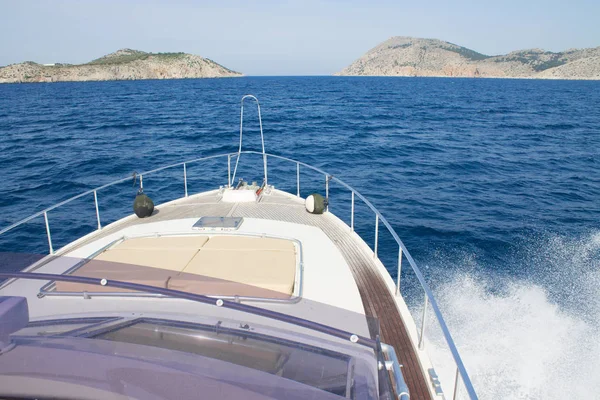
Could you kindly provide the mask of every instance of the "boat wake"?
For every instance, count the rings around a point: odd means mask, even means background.
[[[476,272],[458,273],[436,286],[436,296],[477,392],[482,399],[510,398],[517,399],[574,399],[595,398],[600,391],[600,276],[600,231],[573,241],[558,236],[546,237],[529,247],[522,267],[528,269],[526,278],[511,279],[480,275]],[[427,346],[447,397],[451,398],[454,387],[455,366],[432,317],[427,322]]]

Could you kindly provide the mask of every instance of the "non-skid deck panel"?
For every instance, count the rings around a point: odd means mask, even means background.
[[[276,220],[319,227],[337,246],[350,267],[358,287],[367,316],[377,318],[380,323],[381,340],[395,348],[400,363],[404,365],[402,371],[411,395],[411,399],[431,399],[424,376],[404,323],[393,298],[379,273],[372,257],[360,247],[349,228],[341,226],[328,215],[315,215],[307,213],[301,201],[276,191],[258,203],[222,203],[217,193],[179,200],[172,204],[162,207],[151,217],[143,219],[133,219],[103,230],[80,246],[121,229],[134,225],[176,219],[209,216],[232,216]]]
[[[198,195],[179,199],[169,204],[157,207],[151,216],[143,219],[133,218],[108,227],[105,227],[87,240],[79,243],[75,248],[79,248],[86,244],[131,226],[150,223],[177,219],[194,218],[199,218],[205,216],[230,216],[232,211],[238,205],[234,203],[225,203],[221,201],[221,196],[215,191],[211,193]],[[289,196],[283,195],[279,192],[275,192],[266,199],[260,199],[266,202],[283,203],[290,202]]]
[[[131,226],[150,223],[178,219],[190,218],[195,217],[199,218],[205,216],[227,216],[233,208],[235,204],[218,202],[217,196],[210,196],[210,199],[205,199],[199,202],[193,198],[187,199],[182,199],[173,204],[158,208],[154,212],[152,216],[143,219],[135,218],[110,226],[104,228],[99,232],[88,239],[79,243],[75,248],[69,249],[72,250],[78,248],[104,237]]]

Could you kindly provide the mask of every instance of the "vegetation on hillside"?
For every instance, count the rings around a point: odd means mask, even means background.
[[[412,43],[406,43],[404,44],[391,45],[387,47],[390,49],[396,49],[403,48],[407,48],[412,46]]]
[[[529,50],[524,50],[526,51],[515,52],[505,56],[496,57],[493,61],[497,63],[504,62],[517,62],[528,65],[536,72],[539,72],[566,64],[568,61],[562,53],[544,52]]]
[[[219,64],[213,60],[208,58],[204,58],[204,60],[210,64],[211,64],[216,67],[219,67],[230,73],[240,74],[240,72],[235,71],[223,66]]]
[[[482,54],[470,49],[450,43],[452,46],[443,47],[445,50],[457,53],[462,56],[470,60],[475,61],[485,60],[492,57]]]
[[[543,62],[533,66],[533,69],[537,72],[544,71],[544,70],[560,66],[565,64],[569,61],[562,59],[558,58]]]
[[[116,65],[128,63],[135,61],[148,59],[150,57],[154,57],[166,60],[179,58],[184,56],[186,54],[182,52],[170,53],[149,53],[141,51],[131,50],[123,54],[105,56],[87,63],[87,65]]]

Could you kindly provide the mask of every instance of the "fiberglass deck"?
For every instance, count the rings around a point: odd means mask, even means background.
[[[151,217],[143,219],[132,219],[103,229],[100,235],[104,236],[128,226],[168,220],[207,216],[229,216],[268,219],[314,226],[319,228],[336,244],[350,268],[358,287],[367,316],[378,318],[380,325],[381,341],[394,347],[399,361],[404,367],[402,371],[412,399],[430,399],[426,378],[423,373],[403,320],[396,306],[395,301],[378,271],[372,255],[367,253],[357,241],[348,227],[337,223],[331,214],[315,215],[306,212],[303,202],[275,190],[272,194],[263,197],[259,203],[222,203],[216,192],[208,194],[181,199],[161,207]],[[100,236],[96,236],[90,240],[96,240]],[[79,243],[78,247],[86,243]]]

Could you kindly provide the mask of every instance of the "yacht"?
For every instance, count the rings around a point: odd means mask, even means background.
[[[114,185],[132,184],[129,177],[95,188],[55,205],[1,230],[0,235],[8,235],[30,221],[44,222],[48,253],[15,272],[14,264],[0,266],[0,398],[55,399],[411,399],[478,399],[454,342],[425,278],[392,226],[367,198],[341,179],[303,162],[266,152],[259,101],[248,94],[241,99],[239,151],[199,158],[136,174],[134,184],[139,190],[134,203],[134,213],[104,225],[99,200]],[[51,232],[62,223],[51,215],[76,200],[88,202],[95,214],[92,232],[57,249]],[[434,322],[440,330],[454,365],[452,380],[441,382],[426,350],[428,323]],[[155,206],[146,193],[154,193],[152,176],[168,171],[180,185],[180,198]],[[262,151],[243,150],[244,104],[251,100],[257,107]],[[355,207],[360,203],[371,213],[375,236],[365,240],[355,231]],[[337,205],[330,201],[330,185],[347,194],[351,209],[348,224],[330,210]],[[188,172],[194,169],[211,173],[212,190],[195,193],[188,189]],[[297,178],[292,193],[277,188],[269,178],[269,163]],[[387,231],[398,247],[391,256],[396,262],[386,268],[380,258],[380,232]],[[262,183],[240,179],[240,159],[255,158],[258,168],[249,172],[261,177]],[[301,198],[302,178],[310,174],[322,183],[321,190]],[[407,305],[412,295],[424,299],[416,324]],[[408,274],[403,269],[410,271],[412,291],[402,289]]]

